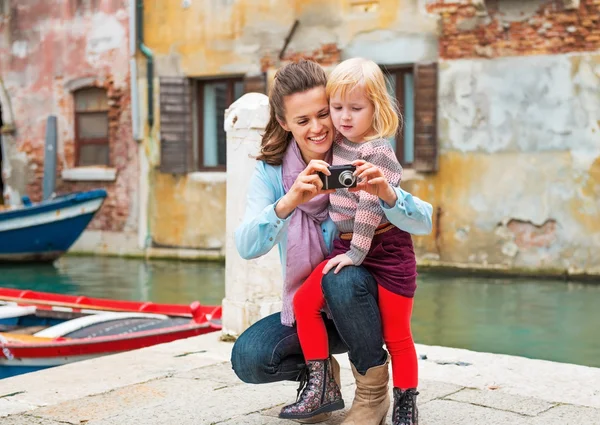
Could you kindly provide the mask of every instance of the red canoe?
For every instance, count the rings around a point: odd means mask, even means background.
[[[113,300],[56,294],[4,288],[0,288],[0,379],[6,377],[104,355],[132,350],[221,330],[221,306],[204,306],[197,302],[186,305]]]

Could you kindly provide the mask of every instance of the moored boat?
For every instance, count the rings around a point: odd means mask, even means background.
[[[26,200],[23,206],[19,208],[0,211],[0,262],[50,262],[55,260],[67,251],[79,237],[102,205],[107,195],[106,191],[102,189],[90,190],[92,191],[72,193],[51,198],[38,203],[32,203]]]
[[[16,289],[0,288],[0,379],[7,377],[104,355],[132,350],[221,330],[221,306],[205,306],[195,301],[189,305],[114,300],[55,294]]]

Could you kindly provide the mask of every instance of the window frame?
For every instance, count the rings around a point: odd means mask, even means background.
[[[381,68],[386,76],[395,76],[395,95],[400,111],[399,111],[403,119],[403,123],[402,127],[395,137],[396,142],[395,151],[397,159],[403,168],[412,168],[414,161],[409,163],[405,161],[404,134],[405,116],[404,111],[405,107],[404,100],[405,96],[404,85],[404,75],[409,74],[413,75],[413,83],[415,80],[414,64],[404,64],[402,65],[380,65]],[[416,91],[413,89],[413,107],[416,107]],[[415,151],[416,138],[413,134],[413,150]]]
[[[77,111],[77,93],[90,89],[100,89],[104,91],[108,100],[108,92],[105,88],[96,86],[86,86],[79,88],[73,92],[74,122],[75,159],[74,161],[75,167],[94,166],[100,166],[111,167],[110,133],[109,117],[110,105],[105,110],[81,111]],[[80,138],[79,134],[79,115],[88,115],[97,114],[99,113],[106,113],[107,117],[107,134],[106,138]],[[80,165],[80,151],[82,145],[106,145],[108,149],[108,160],[106,164],[96,164]]]
[[[197,113],[196,117],[197,121],[197,147],[198,158],[196,167],[198,171],[210,172],[221,171],[226,171],[226,165],[208,166],[204,166],[204,113],[205,109],[204,98],[204,89],[206,84],[227,83],[226,100],[228,107],[234,102],[235,83],[240,83],[244,84],[244,76],[231,76],[229,77],[221,77],[215,78],[197,79],[196,90],[196,95]]]

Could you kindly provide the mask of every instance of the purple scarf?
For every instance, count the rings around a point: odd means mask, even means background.
[[[328,252],[322,233],[321,223],[327,219],[328,215],[329,195],[320,195],[307,202],[298,206],[291,216],[288,228],[285,277],[282,301],[281,323],[286,326],[293,326],[295,319],[293,308],[293,299],[296,292],[315,267],[327,256]],[[296,141],[292,139],[289,144],[283,159],[282,171],[283,177],[283,186],[286,193],[289,191],[299,174],[305,169],[307,165],[303,159]],[[324,161],[331,162],[331,152]]]

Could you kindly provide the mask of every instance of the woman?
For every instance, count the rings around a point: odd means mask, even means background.
[[[277,72],[270,95],[270,118],[263,138],[255,172],[250,183],[245,216],[235,235],[238,252],[245,259],[261,257],[278,244],[284,279],[282,312],[263,318],[240,335],[233,348],[231,361],[235,372],[246,383],[261,383],[300,379],[306,369],[294,324],[292,299],[300,284],[330,251],[337,231],[327,212],[328,192],[323,190],[319,172],[329,174],[327,167],[331,162],[331,149],[335,130],[330,119],[328,102],[325,91],[326,75],[320,66],[310,60],[284,66]],[[383,347],[381,323],[377,302],[377,283],[363,267],[345,267],[338,274],[330,273],[323,277],[322,286],[328,313],[325,318],[331,353],[336,354],[348,351],[357,385],[355,400],[344,424],[378,425],[389,408],[387,354]],[[401,189],[390,187],[381,170],[369,163],[365,163],[356,169],[359,177],[363,179],[357,190],[365,190],[379,197],[388,220],[399,228],[413,234],[428,234],[431,230],[431,206]],[[313,417],[310,423],[325,420],[325,415]],[[338,375],[339,366],[333,364],[333,374]]]

